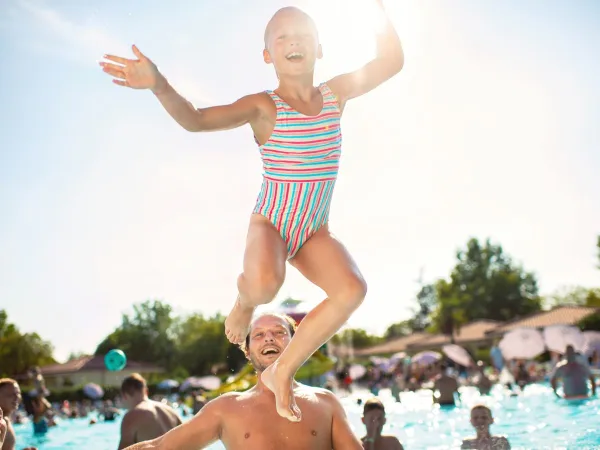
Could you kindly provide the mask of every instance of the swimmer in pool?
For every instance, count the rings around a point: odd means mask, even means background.
[[[315,62],[323,56],[315,23],[306,13],[295,7],[282,8],[272,18],[265,29],[263,57],[266,64],[273,64],[279,83],[276,89],[248,95],[228,105],[197,109],[175,91],[153,62],[134,47],[135,60],[105,54],[108,62],[101,62],[104,71],[115,78],[113,83],[136,89],[150,89],[173,119],[188,131],[202,132],[232,129],[250,124],[261,154],[264,169],[262,186],[250,218],[242,271],[237,280],[238,296],[225,322],[226,335],[232,343],[244,343],[255,308],[273,301],[284,281],[287,261],[327,294],[328,298],[311,311],[302,322],[294,339],[279,360],[262,374],[264,384],[275,393],[277,413],[293,421],[301,420],[301,414],[292,395],[293,378],[300,366],[339,330],[364,300],[367,288],[363,276],[346,248],[331,232],[328,223],[331,201],[338,172],[342,139],[340,120],[347,102],[372,90],[398,73],[404,65],[403,50],[396,31],[384,12],[383,0],[373,0],[384,22],[377,37],[376,57],[357,71],[338,76],[314,86]]]
[[[367,434],[361,440],[363,444],[364,450],[403,450],[403,447],[399,440],[393,435],[382,435],[382,429],[386,422],[386,415],[385,408],[382,402],[374,397],[365,402],[363,409],[363,414],[362,421],[366,428]]]
[[[0,381],[0,450],[16,450],[16,436],[10,418],[13,412],[17,410],[21,401],[21,392],[19,384],[15,380],[8,378],[2,378]],[[38,450],[31,446],[22,450]]]
[[[210,401],[189,421],[170,431],[160,438],[134,445],[126,450],[193,450],[202,449],[219,440],[227,450],[262,450],[269,449],[302,450],[363,450],[362,445],[351,429],[344,410],[336,396],[328,390],[306,386],[294,381],[293,392],[304,414],[302,422],[294,423],[280,416],[275,409],[275,396],[259,376],[281,356],[290,343],[295,330],[295,322],[288,316],[270,313],[258,316],[251,324],[250,333],[242,346],[247,357],[257,372],[257,384],[247,391],[226,393]]]
[[[505,436],[493,436],[490,432],[490,427],[494,422],[491,410],[487,406],[481,405],[476,405],[471,410],[471,423],[476,431],[476,437],[472,438],[464,439],[460,449],[483,450],[509,450],[511,447],[509,442]]]
[[[433,390],[439,394],[439,396],[434,395],[433,401],[441,406],[455,406],[455,393],[460,399],[459,386],[457,378],[447,373],[448,368],[447,364],[443,363],[440,366],[440,372],[435,378]]]
[[[559,362],[556,366],[551,376],[551,385],[556,396],[559,397],[557,391],[558,383],[558,379],[562,379],[563,384],[564,398],[584,398],[589,396],[588,380],[591,382],[592,396],[596,396],[596,389],[595,378],[588,365],[582,364],[577,360],[577,356],[573,346],[570,345],[566,347],[566,360]]]
[[[128,410],[121,423],[121,437],[118,449],[120,450],[135,443],[156,438],[183,423],[173,408],[160,402],[154,401],[149,399],[146,381],[141,375],[134,373],[123,380],[121,387],[121,395],[124,403]]]

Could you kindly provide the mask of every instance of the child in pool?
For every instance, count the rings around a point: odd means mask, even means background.
[[[375,58],[357,71],[341,75],[314,87],[315,61],[323,56],[314,20],[300,9],[289,7],[278,10],[265,28],[263,61],[274,66],[279,82],[278,89],[247,95],[228,105],[197,109],[174,90],[152,61],[133,46],[135,60],[105,54],[108,62],[101,62],[104,71],[115,78],[113,83],[136,89],[150,89],[170,115],[186,130],[199,132],[231,129],[250,124],[261,153],[264,170],[262,187],[250,220],[242,271],[237,281],[239,295],[225,323],[227,338],[234,343],[243,343],[248,333],[250,321],[257,306],[271,302],[283,284],[287,260],[309,280],[325,291],[328,297],[305,317],[291,343],[262,375],[263,382],[274,392],[278,414],[293,421],[300,421],[301,415],[293,397],[292,380],[299,367],[340,329],[365,298],[366,284],[356,264],[344,246],[331,233],[328,226],[329,210],[341,152],[340,118],[347,102],[370,91],[399,72],[405,63],[402,46],[395,30],[384,12],[382,0],[374,0],[385,23],[377,37],[377,53]]]
[[[490,432],[490,427],[494,422],[491,410],[487,406],[481,405],[476,405],[471,410],[471,423],[476,431],[476,437],[472,438],[464,439],[462,443],[461,449],[486,450],[510,450],[511,446],[506,437],[502,436],[493,436]]]

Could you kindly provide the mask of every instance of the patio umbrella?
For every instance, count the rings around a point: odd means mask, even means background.
[[[505,359],[532,359],[541,354],[545,351],[545,343],[541,332],[533,328],[517,328],[505,334],[499,344],[499,347]]]
[[[583,333],[585,340],[582,350],[582,353],[588,356],[592,356],[595,350],[600,356],[600,332],[596,331],[585,331]]]
[[[180,391],[184,391],[190,389],[197,389],[214,390],[220,388],[221,382],[219,378],[215,376],[206,376],[204,377],[189,377],[182,383],[180,387]]]
[[[462,347],[458,345],[454,344],[443,345],[442,350],[443,352],[448,358],[456,363],[466,367],[472,366],[474,362],[470,354]]]
[[[432,364],[440,360],[442,356],[440,353],[432,351],[425,351],[418,353],[411,358],[411,362],[419,364]]]
[[[83,388],[83,390],[84,394],[94,400],[96,400],[102,398],[104,394],[102,387],[97,384],[93,383],[87,383]]]
[[[158,389],[165,390],[177,388],[180,384],[175,380],[170,379],[166,379],[162,381],[157,385]]]
[[[353,364],[355,365],[350,366],[349,370],[348,370],[350,378],[354,380],[359,379],[366,374],[367,370],[363,365],[357,364]]]
[[[568,345],[574,346],[575,351],[580,352],[582,351],[585,343],[585,338],[582,332],[577,327],[564,325],[553,325],[544,328],[543,333],[544,340],[546,345],[549,350],[564,354]]]

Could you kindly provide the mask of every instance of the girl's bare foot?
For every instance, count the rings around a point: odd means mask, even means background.
[[[301,412],[296,404],[293,391],[293,377],[289,377],[277,370],[277,362],[273,362],[261,375],[261,379],[265,386],[274,393],[276,402],[276,408],[279,415],[293,422],[299,422],[301,419]]]
[[[238,297],[232,310],[225,321],[225,332],[229,341],[234,344],[239,344],[243,343],[248,335],[251,321],[255,308],[256,307],[248,307],[242,304]]]

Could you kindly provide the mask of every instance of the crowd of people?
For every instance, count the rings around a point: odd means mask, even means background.
[[[294,395],[304,414],[301,422],[292,422],[279,416],[274,407],[274,394],[263,385],[260,376],[256,385],[247,391],[227,393],[209,402],[196,393],[191,398],[193,409],[174,407],[163,401],[149,399],[146,382],[142,376],[134,373],[123,380],[119,399],[97,402],[85,401],[74,404],[67,402],[53,406],[45,399],[46,390],[41,377],[36,377],[36,389],[27,395],[32,408],[19,408],[22,398],[19,384],[13,379],[0,379],[0,407],[3,412],[1,450],[15,450],[17,440],[11,423],[22,423],[30,412],[34,433],[45,434],[62,419],[90,417],[90,426],[98,420],[115,421],[123,409],[127,411],[122,418],[119,449],[139,450],[143,449],[204,448],[219,439],[229,450],[274,448],[303,449],[355,449],[382,450],[403,448],[397,437],[381,434],[387,418],[384,404],[374,395],[363,403],[362,421],[366,429],[365,435],[359,438],[352,430],[339,400],[330,390],[293,382]],[[252,323],[250,337],[243,347],[247,357],[259,375],[274,362],[289,343],[296,329],[296,323],[286,315],[266,314],[256,318]],[[595,380],[589,369],[577,356],[573,348],[568,347],[565,361],[560,361],[549,375],[553,388],[557,390],[557,380],[562,379],[564,396],[589,395],[588,381],[591,381],[592,396],[595,392]],[[431,387],[436,402],[444,406],[453,406],[460,401],[459,385],[463,384],[448,365],[443,363],[412,369],[410,373]],[[507,437],[491,435],[490,427],[493,423],[492,411],[484,405],[477,405],[471,409],[471,422],[476,432],[475,436],[464,440],[461,448],[470,449],[486,448],[499,449],[511,448]],[[498,379],[487,375],[485,365],[479,364],[468,380],[486,396]],[[406,378],[405,368],[395,367],[390,378],[371,369],[369,376],[379,378],[370,381],[375,395],[385,381],[395,383]],[[534,379],[528,377],[525,383],[516,383],[521,389]],[[182,421],[182,417],[189,413],[195,414],[190,420]],[[516,364],[515,374],[518,378],[521,365]],[[406,390],[416,386],[405,385]],[[89,415],[94,409],[97,414]]]

